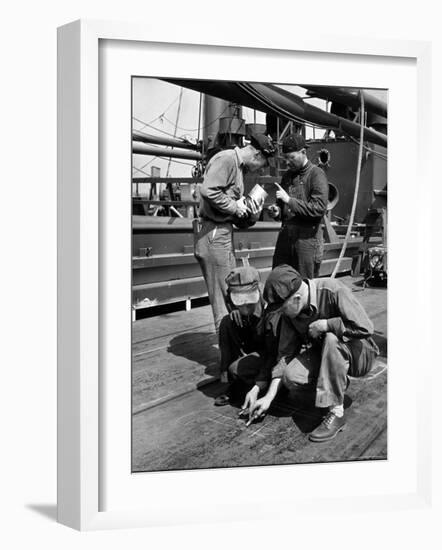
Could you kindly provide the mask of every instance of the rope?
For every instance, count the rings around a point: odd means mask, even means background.
[[[176,138],[177,128],[178,123],[181,110],[182,102],[182,98],[184,89],[185,88],[181,87],[177,112],[176,119],[175,127],[174,131],[173,138]],[[172,159],[169,159],[169,160],[166,173],[166,177],[169,177],[170,168]]]
[[[163,117],[164,117],[165,113],[178,101],[179,97],[178,95],[176,99],[171,102],[162,113],[147,123],[142,123],[145,125],[142,127],[148,126],[157,120]]]
[[[360,107],[360,132],[359,149],[357,171],[356,181],[353,200],[352,208],[346,234],[340,253],[339,257],[332,273],[331,277],[335,278],[339,268],[341,261],[344,256],[350,236],[355,214],[361,174],[363,148],[364,130],[365,108],[363,92],[359,91],[361,104]]]
[[[177,126],[177,128],[183,131],[191,132],[195,132],[199,130],[205,129],[209,127],[221,118],[229,108],[229,104],[222,112],[219,116],[210,122],[203,126],[199,126],[199,128],[190,129],[188,128],[184,128],[180,126]],[[175,124],[166,117],[163,117],[166,121],[173,125]]]

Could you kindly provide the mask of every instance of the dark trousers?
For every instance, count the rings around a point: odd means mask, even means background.
[[[324,244],[322,227],[319,223],[313,226],[300,226],[292,223],[290,224],[284,224],[281,228],[276,243],[272,268],[282,264],[288,264],[295,268],[304,278],[315,278],[319,276],[319,271],[323,255]]]
[[[209,298],[212,309],[216,331],[218,334],[222,318],[227,314],[227,310],[225,301],[226,291],[226,285],[225,280],[228,274],[236,267],[236,263],[233,246],[233,228],[231,223],[216,223],[209,220],[203,220],[200,225],[199,230],[195,231],[195,249],[194,254],[200,265],[206,284]]]
[[[230,380],[234,380],[239,379],[248,386],[252,386],[255,382],[258,375],[264,363],[263,353],[253,329],[247,327],[241,328],[237,326],[235,322],[231,320],[228,314],[221,321],[219,333],[219,342],[221,355],[220,372],[228,372]]]
[[[343,404],[345,391],[347,383],[347,374],[354,377],[360,377],[366,375],[371,369],[378,353],[376,348],[369,339],[351,340],[345,343],[337,338],[335,334],[329,332],[324,335],[321,345],[314,345],[302,352],[284,368],[282,382],[290,391],[300,387],[316,386],[316,397],[315,406],[320,407],[329,407]]]

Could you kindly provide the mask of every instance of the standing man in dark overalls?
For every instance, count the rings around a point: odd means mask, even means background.
[[[269,212],[271,216],[282,221],[282,225],[278,236],[273,259],[273,268],[282,264],[288,264],[295,268],[304,278],[311,278],[318,277],[323,254],[323,231],[321,221],[327,210],[328,196],[328,183],[324,171],[310,162],[307,157],[307,146],[303,137],[299,134],[293,134],[283,139],[282,150],[289,168],[282,177],[281,185],[276,184],[279,189],[276,193],[277,201],[277,207],[270,208]]]

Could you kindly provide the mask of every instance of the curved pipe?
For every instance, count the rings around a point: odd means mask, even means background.
[[[301,119],[321,127],[339,130],[355,138],[359,136],[360,125],[346,119],[330,113],[304,102],[299,96],[270,84],[248,83],[221,81],[162,79],[168,82],[204,93],[254,109],[279,116],[297,122]],[[387,136],[372,129],[364,128],[364,134],[367,141],[387,148]]]
[[[345,88],[326,86],[301,85],[305,87],[310,95],[358,109],[361,106],[358,91]],[[376,114],[387,119],[387,103],[376,97],[366,92],[361,90],[361,92],[364,96],[365,111]]]

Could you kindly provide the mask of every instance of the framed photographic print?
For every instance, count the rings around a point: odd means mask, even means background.
[[[429,44],[297,37],[292,43],[280,38],[273,44],[214,41],[192,43],[183,35],[167,41],[137,25],[83,21],[59,28],[59,447],[59,522],[81,529],[91,529],[270,517],[281,518],[295,510],[325,510],[331,502],[346,501],[361,508],[423,505],[429,496],[430,472],[425,461],[430,437],[423,427],[430,406],[423,392],[427,366],[417,381],[412,369],[426,343],[426,337],[405,346],[404,318],[425,310],[428,276],[428,250],[418,246],[419,231],[404,237],[404,196],[412,196],[422,232],[427,224],[425,189],[415,186],[415,170],[426,170],[425,128],[428,121],[425,80],[429,77]],[[404,281],[402,262],[412,248],[418,257]],[[402,296],[414,284],[419,298],[411,303]],[[403,135],[411,153],[403,163]],[[407,427],[400,420],[405,407],[408,415]]]

